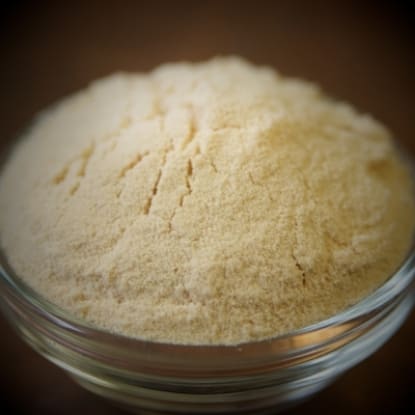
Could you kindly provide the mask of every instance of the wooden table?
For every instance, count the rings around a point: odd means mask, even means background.
[[[269,2],[257,0],[253,2],[234,1],[115,2],[94,1],[50,2],[2,2],[0,21],[0,114],[0,137],[3,144],[19,130],[38,110],[62,96],[82,87],[91,80],[117,70],[147,70],[162,62],[182,60],[201,60],[217,54],[240,54],[255,62],[273,65],[283,73],[306,78],[320,83],[330,94],[353,103],[362,110],[371,113],[390,127],[394,134],[410,152],[415,153],[415,12],[412,1],[401,1],[394,5],[358,1],[338,2],[309,1]],[[398,414],[410,408],[415,414],[415,314],[413,314],[395,337],[372,357],[349,372],[333,385],[305,404],[288,412],[292,414]],[[115,415],[121,412],[81,389],[62,372],[37,355],[18,339],[5,322],[0,318],[0,409],[7,414],[88,414]]]

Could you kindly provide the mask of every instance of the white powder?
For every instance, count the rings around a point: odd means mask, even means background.
[[[288,332],[330,316],[363,298],[386,280],[401,263],[410,245],[414,227],[414,206],[410,176],[398,158],[387,130],[368,116],[359,114],[347,104],[331,101],[310,83],[284,78],[267,68],[258,68],[237,58],[222,58],[199,64],[167,64],[148,74],[116,74],[97,82],[43,114],[15,149],[0,178],[0,229],[2,246],[16,272],[38,292],[65,309],[102,328],[139,338],[178,343],[235,343],[266,338]]]

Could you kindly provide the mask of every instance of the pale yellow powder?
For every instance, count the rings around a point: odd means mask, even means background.
[[[38,292],[65,309],[102,328],[139,338],[178,343],[236,343],[276,336],[328,317],[368,295],[395,271],[409,250],[414,227],[414,206],[410,177],[397,155],[385,128],[368,116],[359,114],[347,104],[329,100],[313,84],[281,77],[269,68],[258,68],[237,58],[222,58],[199,64],[167,64],[148,74],[117,74],[99,81],[43,114],[15,149],[0,178],[0,229],[2,246],[16,272]]]

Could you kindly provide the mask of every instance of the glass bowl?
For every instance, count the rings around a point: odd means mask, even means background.
[[[213,413],[272,413],[303,400],[329,384],[345,371],[370,355],[392,336],[406,318],[415,302],[415,253],[413,249],[401,268],[372,294],[357,304],[333,317],[292,333],[267,340],[231,346],[198,346],[176,345],[138,340],[103,331],[86,324],[53,305],[33,291],[14,274],[4,255],[0,254],[0,307],[10,323],[24,340],[42,355],[66,371],[83,387],[128,409],[142,414]]]

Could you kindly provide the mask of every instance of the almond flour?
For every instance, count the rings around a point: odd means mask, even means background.
[[[369,116],[357,113],[350,105],[328,99],[314,84],[282,77],[270,68],[256,67],[238,58],[220,58],[198,64],[167,64],[148,74],[115,74],[60,102],[41,116],[15,148],[0,177],[0,223],[1,245],[18,275],[43,296],[87,322],[110,331],[149,340],[188,344],[231,344],[267,338],[294,330],[329,317],[362,299],[380,285],[398,268],[408,251],[414,230],[414,203],[410,176],[397,154],[387,130]]]

